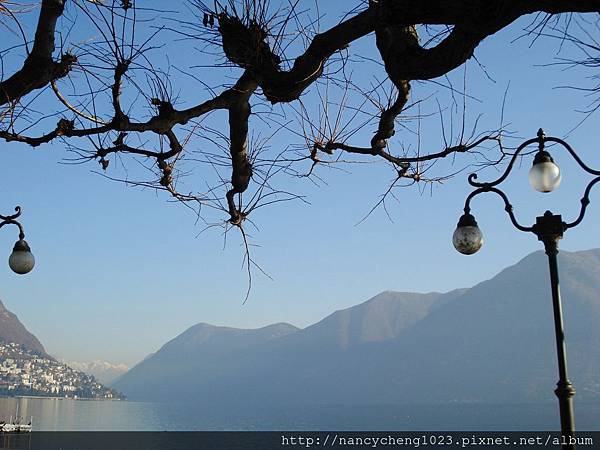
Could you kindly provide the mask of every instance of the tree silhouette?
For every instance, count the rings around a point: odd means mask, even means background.
[[[169,3],[128,0],[42,0],[32,4],[0,0],[0,15],[7,44],[0,54],[2,69],[0,88],[0,137],[7,141],[15,141],[37,147],[60,139],[71,153],[70,163],[99,162],[107,177],[162,190],[201,213],[205,207],[225,212],[223,226],[243,228],[244,222],[255,209],[272,203],[303,198],[270,181],[276,174],[313,179],[321,177],[315,169],[320,165],[343,164],[351,154],[358,162],[377,158],[388,162],[395,176],[385,196],[398,184],[440,181],[455,173],[455,169],[430,176],[434,162],[463,153],[478,157],[480,165],[497,164],[506,155],[502,142],[503,124],[493,131],[480,131],[476,121],[471,132],[466,132],[464,120],[459,135],[444,137],[445,147],[428,152],[399,146],[391,140],[402,121],[418,120],[421,98],[411,98],[411,82],[440,79],[472,58],[479,43],[529,14],[534,19],[528,32],[538,37],[553,36],[577,45],[587,54],[579,63],[594,68],[598,66],[598,0],[379,0],[339,2],[343,18],[324,30],[317,1],[221,0],[211,4],[196,0]],[[377,53],[369,56],[370,68],[379,64],[385,77],[376,86],[360,87],[348,68],[359,59],[348,46],[363,37],[375,40]],[[268,137],[252,133],[251,116],[274,129],[285,130],[298,138],[298,143],[282,150],[269,147]],[[141,179],[112,174],[116,161],[124,164],[129,157],[139,162],[149,175]],[[179,188],[191,176],[195,164],[214,170],[213,179],[196,182],[196,192]],[[187,67],[175,67],[167,59],[183,43],[197,50]],[[205,70],[224,67],[227,71],[219,86],[212,86],[204,79]],[[193,79],[195,87],[189,93],[173,84],[175,74]],[[358,145],[352,139],[359,131],[371,127],[371,140]],[[29,36],[23,23],[29,21],[35,25],[35,35]],[[583,33],[571,33],[574,22]],[[483,149],[487,141],[495,149]],[[303,100],[311,92],[311,103]]]

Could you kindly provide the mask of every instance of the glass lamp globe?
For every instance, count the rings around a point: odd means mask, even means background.
[[[476,253],[483,246],[483,235],[474,218],[471,214],[465,213],[459,220],[457,227],[453,235],[453,244],[456,250],[462,254],[469,255]]]
[[[560,168],[556,165],[548,152],[541,151],[536,154],[533,165],[529,172],[529,181],[532,187],[537,191],[544,193],[549,193],[556,189],[561,184],[561,173]]]
[[[15,273],[20,274],[25,274],[31,271],[35,264],[35,259],[32,253],[28,244],[24,239],[20,239],[20,240],[16,242],[12,252],[9,258],[9,266]]]

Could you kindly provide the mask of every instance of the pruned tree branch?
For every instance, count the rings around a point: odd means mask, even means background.
[[[62,15],[66,0],[42,0],[35,37],[32,49],[25,59],[22,68],[7,79],[0,82],[0,106],[10,102],[14,102],[33,91],[45,87],[51,82],[67,75],[76,61],[74,55],[64,54],[57,62],[54,58],[56,25],[58,18]]]
[[[108,160],[133,158],[152,176],[136,184],[165,191],[181,202],[210,205],[224,215],[227,225],[241,228],[248,215],[258,207],[300,197],[272,182],[286,175],[320,182],[317,167],[381,160],[394,169],[394,188],[400,178],[417,183],[436,161],[453,160],[459,155],[479,157],[482,165],[498,164],[505,155],[501,143],[504,122],[494,132],[476,133],[477,119],[470,137],[465,137],[467,88],[458,89],[446,78],[473,56],[479,44],[526,15],[535,13],[547,18],[564,13],[599,13],[600,0],[425,0],[419,1],[379,0],[360,1],[341,19],[322,28],[323,16],[294,2],[279,5],[265,0],[216,0],[209,7],[200,0],[188,0],[185,7],[171,6],[175,11],[160,11],[131,0],[40,0],[35,35],[29,38],[22,26],[0,54],[3,69],[0,82],[0,138],[37,147],[59,139],[76,156],[70,162],[98,161],[104,171],[118,170]],[[447,139],[442,122],[443,144],[427,152],[421,151],[420,122],[428,116],[450,114],[451,118],[461,114],[462,129]],[[448,91],[445,105],[424,114],[419,107],[426,97],[413,97],[419,80],[429,80]],[[270,140],[278,131],[298,139],[301,145],[291,142],[284,150],[270,148]],[[177,67],[169,61],[169,53],[178,53],[183,41],[191,44],[185,58],[190,67]],[[361,39],[372,43],[373,53],[366,56],[357,56],[352,44]],[[217,84],[204,75],[210,70],[228,69]],[[494,156],[483,155],[487,140],[501,145]],[[407,135],[416,136],[417,144],[407,151],[402,142]],[[427,179],[440,181],[456,172],[446,164],[446,172]],[[200,183],[191,176],[192,167],[202,166]],[[578,44],[590,52],[599,47],[592,36],[592,45]],[[365,67],[374,73],[372,77],[354,75]],[[182,76],[189,77],[197,88],[179,82]],[[195,184],[193,189],[183,191],[185,183]],[[299,117],[298,121],[288,119],[291,111]],[[416,130],[408,128],[407,122],[417,123]],[[60,38],[61,50],[56,52],[56,40]],[[586,61],[598,62],[593,54]]]

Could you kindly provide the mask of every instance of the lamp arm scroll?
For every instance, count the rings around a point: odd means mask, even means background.
[[[592,189],[600,180],[600,175],[591,181],[588,185],[581,200],[581,207],[580,212],[577,218],[573,222],[565,224],[565,229],[573,228],[579,224],[583,219],[585,215],[588,206],[590,202],[589,195]]]
[[[471,186],[479,188],[483,188],[492,187],[497,185],[503,182],[508,176],[513,167],[516,160],[522,150],[533,143],[537,143],[542,147],[544,140],[548,139],[541,137],[536,137],[538,138],[533,138],[526,141],[519,146],[513,154],[511,159],[505,171],[499,178],[494,181],[490,182],[476,182],[477,177],[477,173],[471,173],[468,177],[468,182]]]
[[[6,216],[0,215],[0,219],[4,221],[11,222],[18,218],[21,214],[22,213],[21,208],[20,206],[16,206],[15,209],[16,213],[12,215]]]
[[[509,201],[505,193],[499,189],[492,186],[492,184],[487,184],[487,182],[484,186],[473,191],[467,198],[465,203],[464,212],[468,214],[471,210],[470,205],[471,200],[476,196],[482,193],[487,192],[492,192],[496,194],[501,197],[504,203],[506,211],[513,225],[519,230],[525,232],[534,232],[533,227],[526,227],[520,224],[517,220],[514,214],[512,205]]]
[[[545,142],[554,142],[559,144],[566,148],[567,150],[583,170],[591,174],[596,176],[600,176],[600,171],[591,168],[585,164],[570,145],[566,142],[561,139],[553,137],[545,137]]]
[[[19,239],[24,239],[25,237],[24,231],[22,226],[16,219],[20,216],[22,211],[20,206],[16,206],[15,209],[16,213],[12,215],[6,216],[0,215],[1,222],[0,223],[0,228],[8,224],[12,224],[16,225],[19,229]]]

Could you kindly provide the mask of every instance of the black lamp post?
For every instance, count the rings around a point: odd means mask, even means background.
[[[25,236],[22,225],[16,220],[21,214],[21,209],[19,205],[15,209],[16,213],[14,215],[4,216],[0,215],[1,222],[0,223],[0,228],[8,224],[15,224],[19,229],[19,239],[15,244],[12,252],[9,258],[9,266],[16,274],[25,274],[31,271],[35,264],[35,259],[27,242],[24,240]]]
[[[582,221],[589,203],[589,195],[592,188],[600,179],[600,172],[589,168],[566,142],[558,138],[545,136],[541,128],[535,138],[528,140],[519,146],[512,157],[504,174],[495,181],[485,183],[477,182],[477,175],[473,173],[468,178],[469,184],[476,188],[466,199],[464,210],[453,236],[453,243],[458,252],[469,255],[477,252],[483,244],[483,236],[471,212],[470,203],[473,198],[481,193],[492,192],[503,198],[506,210],[512,223],[518,230],[535,234],[539,240],[543,242],[549,263],[559,374],[559,379],[555,393],[559,401],[562,436],[574,437],[574,418],[572,401],[575,391],[568,377],[566,352],[557,264],[558,243],[565,231],[576,226]],[[567,223],[563,221],[561,216],[548,211],[536,218],[536,223],[529,227],[522,226],[516,219],[511,205],[505,193],[496,187],[506,179],[511,171],[517,158],[523,149],[532,144],[538,144],[538,151],[535,156],[529,175],[530,184],[537,191],[547,193],[558,187],[561,181],[560,170],[544,147],[547,142],[553,142],[561,145],[567,150],[583,170],[595,176],[587,186],[581,201],[581,207],[579,215],[573,222]],[[567,445],[562,448],[575,449],[574,445]]]

